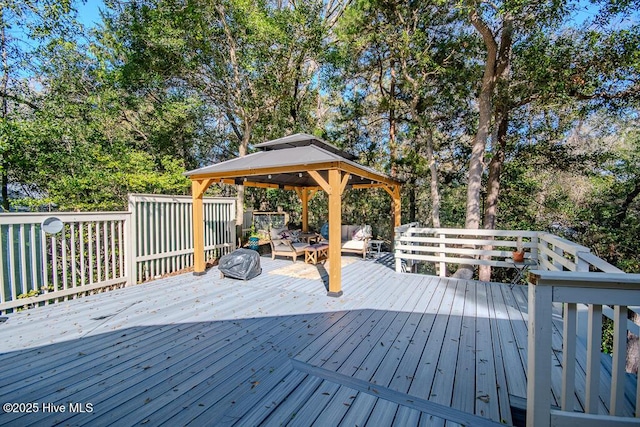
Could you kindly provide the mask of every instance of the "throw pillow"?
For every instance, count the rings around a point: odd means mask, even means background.
[[[364,240],[365,237],[363,229],[360,227],[353,233],[352,238],[353,240],[360,241]]]
[[[274,240],[283,238],[281,236],[282,231],[283,232],[288,230],[287,229],[286,227],[284,228],[273,228],[270,230],[271,238],[272,239]]]
[[[352,236],[353,240],[361,241],[372,237],[372,231],[370,226],[369,225],[365,225],[365,226],[360,227],[354,232]]]
[[[280,238],[283,239],[289,239],[290,237],[291,236],[289,231],[288,230],[286,231],[282,231],[280,234]]]

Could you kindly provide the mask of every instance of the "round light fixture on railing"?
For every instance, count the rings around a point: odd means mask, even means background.
[[[41,226],[43,231],[48,234],[56,234],[63,230],[63,222],[59,218],[55,217],[48,217],[42,221]]]

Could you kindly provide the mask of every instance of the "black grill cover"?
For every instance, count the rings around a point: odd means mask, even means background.
[[[260,264],[260,260],[259,253],[255,250],[240,248],[229,254],[222,256],[219,261],[218,267],[222,276],[244,280],[248,280],[260,275],[262,270]]]

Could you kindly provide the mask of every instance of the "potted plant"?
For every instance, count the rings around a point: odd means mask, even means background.
[[[523,263],[524,261],[524,252],[523,248],[522,237],[518,237],[517,240],[517,250],[512,252],[513,261],[516,263]]]
[[[253,224],[251,227],[251,231],[249,237],[249,245],[248,243],[249,248],[258,251],[259,249],[259,245],[260,237],[259,233],[255,230],[255,226]]]

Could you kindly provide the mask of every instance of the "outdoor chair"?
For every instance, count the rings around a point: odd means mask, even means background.
[[[275,259],[275,256],[287,256],[292,257],[294,262],[296,261],[298,255],[303,255],[306,247],[310,244],[303,242],[297,243],[293,243],[287,239],[271,239],[270,242],[271,247],[272,259]]]
[[[304,255],[304,250],[309,244],[305,242],[293,242],[290,239],[281,237],[283,233],[287,232],[286,228],[281,229],[272,229],[269,234],[270,236],[270,240],[272,259],[275,259],[275,256],[285,256],[292,257],[294,262],[297,260],[298,255]]]

